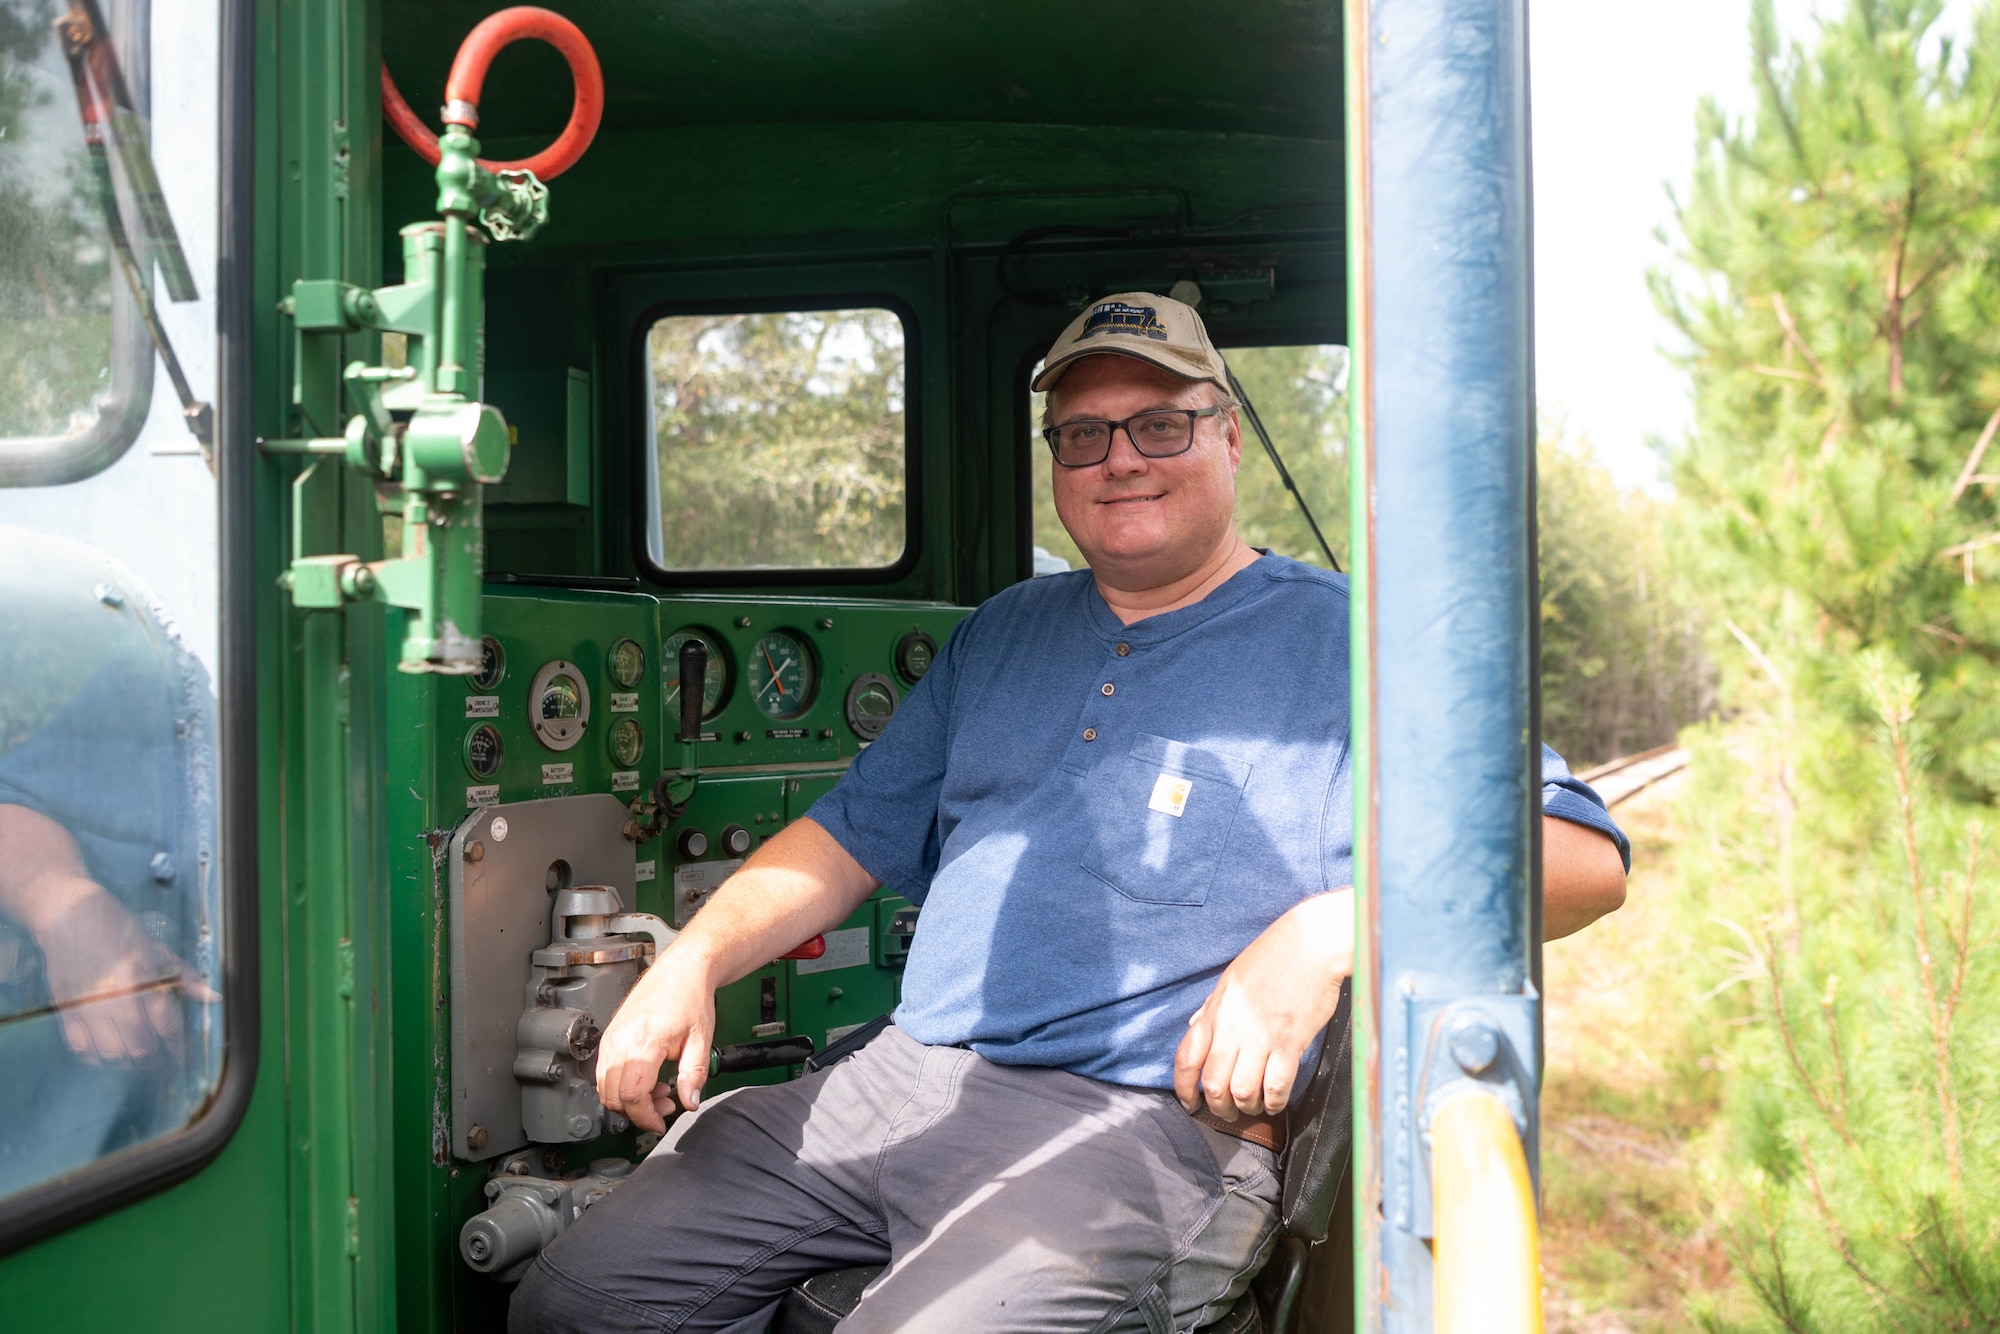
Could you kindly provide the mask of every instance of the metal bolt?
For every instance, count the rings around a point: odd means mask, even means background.
[[[735,733],[735,738],[739,743],[748,742],[751,738],[751,732],[747,730],[742,730]]]
[[[831,618],[820,618],[818,621],[818,628],[822,630],[831,630],[835,624]]]
[[[1462,1070],[1471,1075],[1483,1074],[1492,1068],[1499,1056],[1500,1044],[1499,1036],[1491,1026],[1480,1020],[1466,1020],[1454,1026],[1447,1037],[1451,1054]]]
[[[153,879],[160,884],[170,883],[175,878],[175,869],[173,859],[167,852],[161,851],[154,854],[149,863],[149,869]]]
[[[125,599],[119,591],[107,583],[98,583],[93,589],[93,595],[102,603],[108,607],[115,609],[122,607]]]
[[[588,1137],[591,1131],[591,1120],[587,1115],[579,1114],[569,1118],[567,1125],[569,1133],[573,1139],[582,1139]]]
[[[488,1130],[482,1125],[474,1124],[468,1131],[466,1139],[469,1148],[474,1151],[482,1150],[488,1142]]]
[[[466,845],[463,852],[464,859],[468,862],[478,862],[482,860],[484,855],[484,849],[483,842],[475,840]]]
[[[748,628],[751,624],[751,618],[748,616],[740,616],[736,618],[735,623],[738,628]]]

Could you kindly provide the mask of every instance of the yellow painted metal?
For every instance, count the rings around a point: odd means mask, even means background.
[[[1430,1130],[1434,1225],[1434,1330],[1440,1334],[1542,1334],[1541,1272],[1536,1204],[1519,1135],[1509,1111],[1491,1094],[1471,1089],[1447,1097],[1433,1114]]]

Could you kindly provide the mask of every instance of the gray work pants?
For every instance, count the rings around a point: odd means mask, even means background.
[[[798,1082],[746,1090],[702,1113],[673,1153],[659,1154],[558,1238],[539,1258],[512,1300],[512,1334],[590,1331],[757,1334],[791,1285],[825,1269],[888,1264],[841,1330],[969,1334],[1005,1331],[1187,1331],[1220,1316],[1246,1285],[1276,1238],[1278,1191],[1274,1154],[1194,1122],[1167,1092],[1121,1087],[1050,1069],[996,1065],[962,1048],[923,1046],[892,1026],[852,1058]]]

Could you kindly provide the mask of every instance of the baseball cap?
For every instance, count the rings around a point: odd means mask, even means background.
[[[1172,298],[1145,292],[1128,292],[1096,300],[1074,319],[1048,351],[1043,368],[1030,385],[1036,392],[1048,389],[1071,363],[1091,355],[1116,354],[1144,361],[1183,378],[1210,382],[1227,391],[1228,369],[1193,308]]]

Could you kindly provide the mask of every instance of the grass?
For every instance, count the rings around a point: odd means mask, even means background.
[[[1545,955],[1547,1068],[1542,1100],[1543,1263],[1548,1334],[1642,1334],[1690,1328],[1699,1311],[1745,1312],[1720,1238],[1710,1223],[1700,1164],[1702,1142],[1722,1112],[1719,1063],[1701,1028],[1687,1017],[1696,1000],[1670,975],[1676,951],[1660,947],[1676,928],[1668,897],[1674,884],[1675,798],[1686,772],[1620,805],[1616,815],[1634,843],[1634,866],[1625,908],[1574,937],[1549,944]]]

